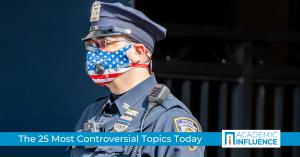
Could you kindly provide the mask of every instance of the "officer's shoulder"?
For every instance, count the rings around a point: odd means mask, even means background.
[[[187,122],[196,126],[197,130],[196,128],[195,131],[202,131],[201,125],[200,124],[197,119],[193,116],[191,112],[181,101],[177,99],[174,95],[170,94],[163,102],[161,105],[166,111],[160,116],[159,121],[162,121],[159,123],[166,124],[173,124],[173,126],[178,132],[178,128],[180,128],[180,126],[176,124],[178,123],[183,124],[180,122]]]
[[[171,109],[176,108],[178,110],[182,110],[189,114],[191,114],[190,110],[179,100],[172,94],[170,93],[162,103],[161,106],[165,108],[167,111]]]
[[[187,127],[187,126],[191,126],[192,127],[188,127],[194,132],[201,132],[202,130],[201,126],[197,119],[189,112],[186,110],[182,108],[177,106],[178,107],[172,107],[170,108],[160,115],[156,122],[155,128],[154,130],[160,132],[158,131],[175,132],[187,132],[188,130],[183,129]]]

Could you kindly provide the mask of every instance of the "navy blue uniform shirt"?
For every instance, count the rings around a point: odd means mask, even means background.
[[[79,131],[83,129],[83,124],[90,120],[98,122],[105,132],[109,132],[113,130],[115,124],[117,123],[121,116],[126,116],[126,112],[129,108],[137,112],[137,115],[133,118],[125,132],[139,132],[141,122],[144,113],[149,103],[147,97],[153,88],[157,83],[154,74],[142,82],[119,97],[113,102],[109,96],[100,99],[86,108],[76,126],[76,131]],[[169,94],[163,103],[153,108],[145,120],[143,132],[201,132],[201,126],[185,105],[171,94]],[[141,150],[141,156],[158,157],[204,157],[204,147],[184,146],[143,146]],[[83,147],[78,146],[73,149],[71,153],[71,157],[88,157],[92,156],[94,157],[123,156],[129,156],[132,151],[133,146],[104,146],[93,149],[86,149]]]

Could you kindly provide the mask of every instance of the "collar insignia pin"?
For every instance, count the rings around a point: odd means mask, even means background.
[[[129,105],[126,103],[123,104],[125,105],[121,106],[125,109],[129,109]]]

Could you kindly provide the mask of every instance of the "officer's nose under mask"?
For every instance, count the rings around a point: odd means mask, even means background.
[[[133,45],[129,44],[128,45],[119,50],[114,52],[110,52],[104,51],[95,47],[88,47],[87,49],[86,64],[86,70],[90,78],[97,84],[103,86],[111,82],[117,77],[126,72],[134,68],[139,67],[147,68],[149,67],[149,63],[139,63],[133,64],[129,59],[126,54],[126,53],[132,46]]]

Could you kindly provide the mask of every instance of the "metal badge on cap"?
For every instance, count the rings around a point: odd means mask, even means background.
[[[96,0],[93,4],[91,9],[91,13],[90,22],[92,22],[99,21],[100,19],[100,10],[101,6],[100,1],[98,1]]]

